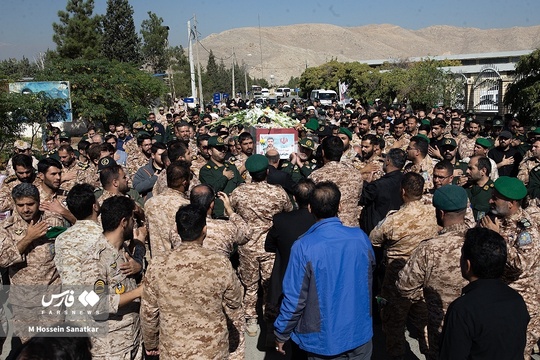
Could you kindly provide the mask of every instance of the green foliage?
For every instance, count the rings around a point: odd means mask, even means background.
[[[170,69],[172,74],[172,80],[170,77],[168,80],[170,87],[169,91],[172,97],[185,97],[191,93],[189,61],[182,46],[167,48],[167,56],[169,60]]]
[[[133,19],[133,9],[127,0],[107,0],[107,10],[106,15],[103,19],[103,35],[102,52],[104,56],[110,60],[116,60],[120,62],[128,62],[138,66],[141,60],[140,51],[140,40],[137,35]]]
[[[53,23],[53,29],[55,33],[52,40],[57,44],[57,53],[62,58],[78,59],[76,58],[92,59],[99,58],[101,51],[101,43],[102,39],[101,28],[102,17],[98,15],[92,16],[94,5],[94,0],[68,0],[66,11],[59,11],[58,14],[61,24]]]
[[[113,122],[127,121],[132,122],[137,119],[145,117],[149,109],[159,97],[167,93],[163,81],[139,70],[134,65],[104,59],[88,60],[55,59],[47,65],[45,70],[37,76],[38,80],[61,80],[70,82],[73,112],[74,119],[80,117],[90,121],[99,120],[106,123]]]
[[[516,67],[516,80],[508,86],[504,101],[505,105],[509,106],[512,111],[518,114],[520,120],[526,124],[534,125],[536,121],[540,119],[540,48],[531,53],[521,58]]]
[[[291,77],[286,85],[286,87],[288,87],[292,89],[299,87],[300,81],[300,77],[295,77],[291,76]]]
[[[25,57],[23,57],[22,60],[12,59],[8,59],[0,61],[0,78],[7,79],[12,81],[16,81],[20,80],[24,78],[29,78],[33,77],[38,70],[37,64],[31,62]]]
[[[164,73],[168,66],[168,59],[166,50],[168,42],[168,27],[163,26],[163,19],[150,11],[148,13],[149,19],[144,20],[141,25],[141,33],[143,38],[142,51],[143,59],[152,69],[154,73]]]
[[[12,142],[20,137],[23,127],[28,124],[39,123],[45,123],[48,116],[52,116],[56,114],[63,115],[62,105],[64,104],[64,99],[55,99],[51,98],[44,92],[21,95],[17,93],[0,92],[0,152],[6,145],[14,143]]]

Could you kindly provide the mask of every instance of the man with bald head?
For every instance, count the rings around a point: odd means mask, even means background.
[[[272,148],[267,151],[265,155],[268,160],[269,164],[268,168],[267,183],[275,185],[281,185],[285,189],[288,194],[292,194],[295,183],[292,179],[291,175],[283,171],[279,170],[280,156],[279,152],[274,148]]]

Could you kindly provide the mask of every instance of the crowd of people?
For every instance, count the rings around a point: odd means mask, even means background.
[[[163,359],[245,359],[245,337],[264,333],[267,348],[295,359],[372,358],[373,323],[380,320],[385,336],[385,352],[390,359],[404,359],[407,349],[405,333],[408,323],[426,359],[486,358],[530,359],[540,337],[540,128],[525,128],[514,115],[479,120],[475,114],[449,108],[411,109],[404,106],[364,105],[353,100],[347,106],[280,100],[273,109],[296,120],[297,150],[284,160],[276,149],[268,147],[265,154],[257,154],[254,128],[220,124],[220,118],[255,105],[234,98],[223,105],[192,109],[176,99],[173,105],[148,114],[146,120],[89,127],[80,140],[51,125],[44,133],[42,150],[38,155],[24,139],[16,140],[0,190],[0,266],[4,285],[9,285],[9,325],[14,329],[11,358],[39,356],[42,333],[29,331],[35,327],[85,323],[90,342],[78,340],[77,347],[96,359],[138,359],[159,356]],[[51,314],[43,311],[43,295],[17,289],[30,286],[54,288],[60,293],[81,286],[99,296],[99,313],[77,318],[64,302],[64,311]],[[6,315],[2,314],[2,327],[7,327]]]

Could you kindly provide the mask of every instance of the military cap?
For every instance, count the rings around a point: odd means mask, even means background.
[[[14,143],[14,148],[18,149],[19,150],[26,150],[31,148],[30,144],[29,143],[22,140],[16,140]]]
[[[431,125],[431,122],[430,121],[426,119],[422,119],[421,122],[422,125]]]
[[[320,137],[325,137],[332,136],[332,130],[330,126],[327,126],[323,125],[319,127],[317,131],[317,135]]]
[[[352,140],[352,134],[350,130],[348,128],[344,127],[340,127],[339,132],[340,134],[344,134],[350,139],[348,140]]]
[[[540,127],[535,127],[532,131],[532,133],[536,135],[540,135]]]
[[[138,122],[133,123],[132,128],[135,130],[142,130],[144,127],[143,123],[140,121],[136,121]]]
[[[502,119],[496,118],[493,121],[493,127],[501,126],[501,128],[504,124]]]
[[[216,136],[211,136],[208,140],[208,146],[212,147],[225,146],[227,145],[224,141],[222,137]]]
[[[104,169],[113,167],[117,166],[117,164],[113,157],[109,156],[108,156],[100,159],[98,163],[98,172],[99,172]]]
[[[65,139],[70,140],[71,138],[71,137],[67,132],[63,131],[59,134],[59,139]]]
[[[143,130],[139,131],[138,130],[137,134],[134,135],[138,138],[141,136],[145,135],[152,136],[151,134],[145,131],[141,131]]]
[[[451,138],[445,138],[443,141],[442,146],[447,146],[455,148],[457,147],[457,143],[456,143],[455,139]]]
[[[474,142],[477,144],[487,149],[492,147],[492,145],[491,141],[485,138],[479,138]]]
[[[504,130],[500,132],[499,137],[502,137],[508,139],[512,139],[513,137],[512,133],[510,131]]]
[[[144,125],[144,129],[148,132],[150,133],[154,132],[154,127],[152,123],[147,123]]]
[[[315,144],[313,140],[309,138],[303,138],[298,141],[298,145],[307,148],[311,150],[315,150]]]
[[[441,187],[434,192],[433,199],[433,206],[437,209],[445,211],[456,211],[466,209],[468,202],[467,192],[461,186],[449,184]]]
[[[310,118],[308,122],[306,123],[305,127],[310,130],[315,131],[319,128],[319,123],[317,118]]]
[[[467,117],[465,123],[469,123],[474,119],[472,117]]]
[[[164,107],[162,106],[157,109],[159,110],[164,110]]]
[[[269,162],[265,155],[255,154],[253,155],[252,155],[246,160],[245,165],[247,171],[251,173],[257,173],[267,169]]]
[[[430,139],[424,134],[419,134],[415,136],[420,137],[424,139],[428,142],[428,144],[430,143]]]
[[[494,187],[497,192],[506,198],[512,200],[520,200],[524,198],[527,194],[527,189],[522,181],[514,177],[504,176],[500,176],[494,183]]]
[[[491,117],[487,117],[484,122],[485,123],[493,123],[493,119]]]

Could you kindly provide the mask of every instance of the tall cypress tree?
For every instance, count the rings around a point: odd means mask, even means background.
[[[167,52],[168,40],[168,35],[169,27],[163,25],[163,19],[152,12],[148,12],[149,19],[143,20],[141,26],[141,31],[143,42],[141,49],[144,60],[153,70],[156,73],[164,72],[168,65],[169,60]]]
[[[94,0],[68,0],[66,11],[59,11],[58,14],[61,24],[53,23],[53,29],[55,33],[52,40],[57,44],[57,51],[60,57],[75,59],[79,58],[90,59],[99,58],[101,51],[101,36],[102,30],[101,25],[102,17],[98,15],[92,16],[94,5]]]
[[[103,20],[103,37],[102,52],[104,56],[110,60],[114,59],[123,62],[133,63],[137,65],[141,62],[140,49],[140,40],[136,32],[133,17],[133,7],[129,4],[128,0],[107,0],[107,10],[106,15]]]

